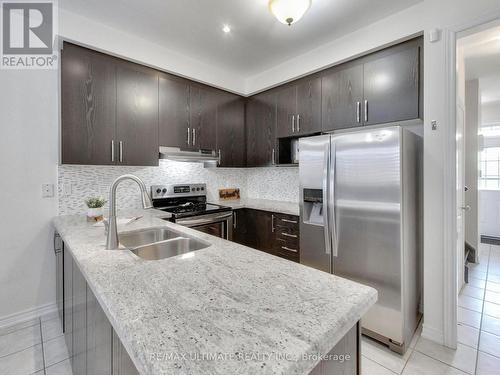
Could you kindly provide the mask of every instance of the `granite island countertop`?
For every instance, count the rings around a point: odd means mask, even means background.
[[[236,200],[220,200],[210,201],[212,203],[224,206],[228,206],[234,209],[248,208],[291,215],[299,216],[299,202],[293,202],[273,200],[264,199],[248,198],[243,198]]]
[[[303,355],[327,354],[376,301],[378,292],[369,287],[215,237],[159,219],[165,212],[153,210],[119,213],[119,217],[142,214],[142,219],[118,228],[119,232],[163,226],[200,238],[212,244],[209,248],[196,251],[189,257],[179,256],[156,261],[145,261],[128,250],[105,250],[104,228],[90,225],[83,215],[60,216],[54,219],[55,226],[123,344],[141,374],[306,374],[314,368],[319,359],[302,360]]]

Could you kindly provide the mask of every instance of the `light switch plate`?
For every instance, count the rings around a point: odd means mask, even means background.
[[[43,184],[42,187],[42,197],[45,198],[50,198],[54,197],[54,185],[52,184]]]
[[[62,188],[63,188],[62,193],[63,196],[68,196],[72,195],[72,186],[71,182],[64,182]]]

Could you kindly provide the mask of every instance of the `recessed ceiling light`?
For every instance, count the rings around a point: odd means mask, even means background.
[[[224,33],[228,33],[232,30],[231,29],[229,26],[230,25],[224,25],[222,29]]]

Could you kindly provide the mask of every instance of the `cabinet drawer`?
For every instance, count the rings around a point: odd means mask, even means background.
[[[284,241],[280,239],[276,239],[274,249],[274,254],[283,258],[297,262],[299,262],[300,256],[300,252],[298,242],[294,242]]]
[[[281,239],[285,241],[293,241],[298,242],[300,238],[300,234],[299,234],[298,230],[294,230],[294,228],[276,226],[275,229],[275,235],[277,239]]]
[[[298,234],[299,230],[299,217],[290,215],[278,214],[274,214],[274,224],[276,228],[289,228],[289,230],[293,233],[294,233]]]

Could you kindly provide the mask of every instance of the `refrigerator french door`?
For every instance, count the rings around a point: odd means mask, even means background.
[[[419,244],[419,137],[397,125],[388,128],[356,131],[301,139],[299,147],[301,259],[301,263],[375,288],[378,292],[378,301],[362,319],[363,333],[387,344],[393,350],[404,353],[418,322],[418,303],[420,298],[418,252]]]

